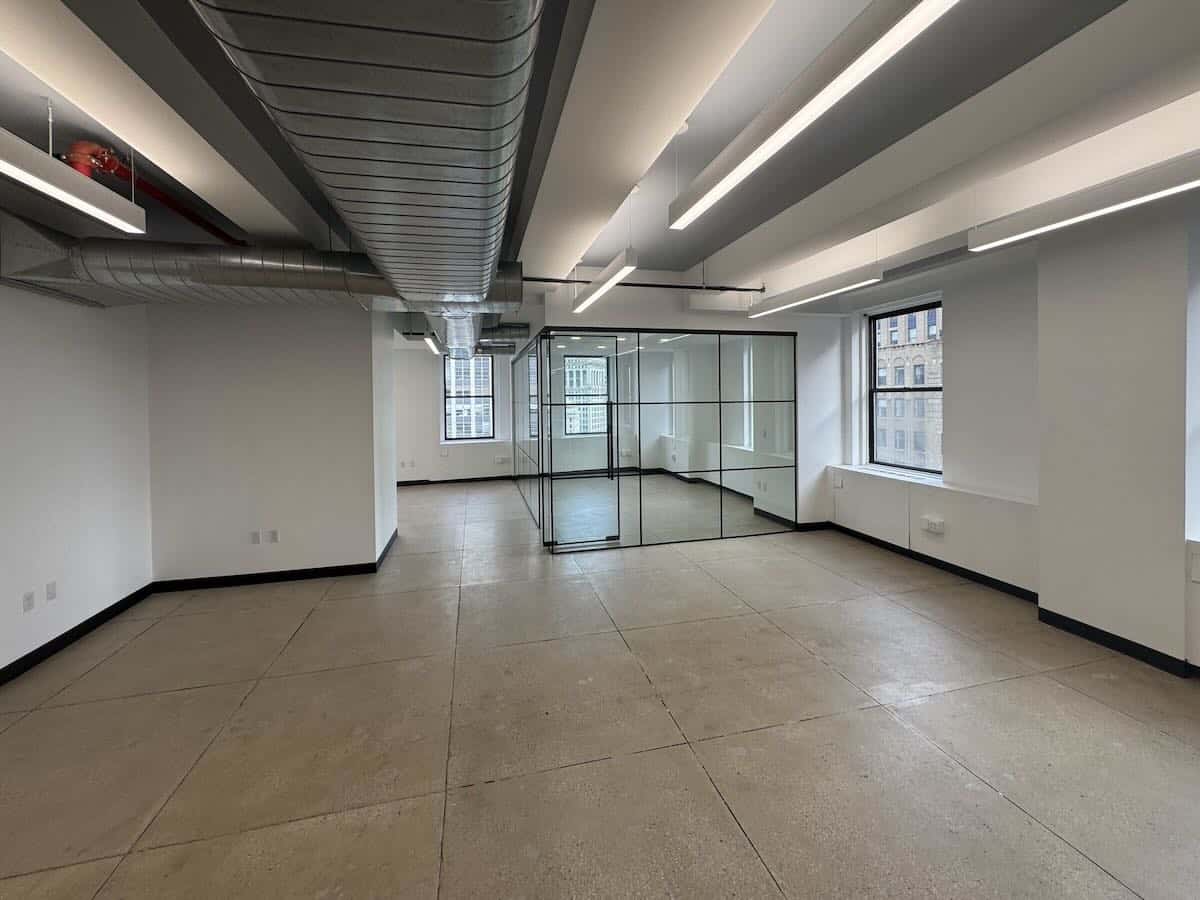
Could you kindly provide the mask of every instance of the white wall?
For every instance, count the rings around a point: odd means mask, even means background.
[[[13,661],[151,582],[147,338],[145,309],[98,310],[69,304],[0,284],[0,514],[0,667]],[[22,613],[22,597],[34,590],[37,604],[31,613]],[[57,599],[47,604],[45,589],[49,581],[57,582]]]
[[[1185,656],[1185,494],[1188,232],[1180,203],[1166,203],[1066,231],[1041,243],[1039,269],[1039,373],[1041,406],[1040,539],[1042,606],[1179,658]]]
[[[990,267],[968,279],[945,285],[943,296],[946,337],[944,345],[944,483],[966,490],[1036,502],[1038,497],[1038,468],[1037,269],[1034,260],[1021,255],[1010,266]]]
[[[155,305],[150,311],[151,358],[150,419],[154,576],[159,580],[285,570],[372,562],[376,558],[371,318],[356,309],[237,308]],[[280,543],[251,545],[250,531],[279,529]]]
[[[375,539],[376,558],[383,553],[397,526],[396,468],[397,464],[394,347],[395,333],[388,313],[371,313],[371,349],[373,428]]]
[[[453,479],[512,475],[511,418],[511,356],[494,356],[494,414],[495,438],[490,441],[443,441],[442,373],[443,357],[432,354],[423,343],[399,339],[393,353],[395,373],[396,435],[396,479],[400,481],[426,480],[437,481]]]

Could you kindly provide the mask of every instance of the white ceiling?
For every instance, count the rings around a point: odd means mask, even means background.
[[[675,132],[720,75],[771,5],[769,0],[606,0],[595,5],[520,252],[526,274],[556,277],[566,275],[591,245],[631,189],[666,148]]]
[[[871,0],[776,0],[769,11],[689,117],[687,133],[674,139],[641,179],[639,190],[628,199],[591,245],[584,257],[584,265],[604,266],[629,243],[631,219],[633,243],[650,268],[674,269],[688,242],[689,234],[668,229],[667,208],[673,199],[778,93],[799,76],[868,4]]]

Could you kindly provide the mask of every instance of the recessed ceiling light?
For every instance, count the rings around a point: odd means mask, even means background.
[[[556,349],[566,349],[566,346],[564,345],[556,345]]]
[[[440,352],[435,342],[431,336],[425,335],[424,341],[433,354],[441,356]]]
[[[570,340],[575,341],[580,341],[582,338],[579,336],[572,336],[571,335]]]

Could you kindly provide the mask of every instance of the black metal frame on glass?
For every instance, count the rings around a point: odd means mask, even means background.
[[[555,472],[554,465],[556,439],[553,408],[593,404],[567,403],[567,399],[584,399],[564,392],[563,402],[554,402],[548,376],[541,374],[538,387],[540,409],[538,461],[539,485],[548,481],[549,489],[540,491],[543,543],[552,549],[603,549],[614,546],[643,546],[717,539],[730,535],[725,515],[726,501],[725,492],[752,496],[726,484],[726,474],[751,471],[790,471],[792,482],[790,519],[751,505],[753,513],[780,526],[757,533],[783,532],[797,528],[798,492],[796,445],[792,443],[790,465],[748,466],[725,467],[725,407],[767,404],[790,407],[791,438],[794,443],[797,423],[795,385],[797,351],[795,332],[609,328],[593,326],[569,327],[546,326],[517,355],[533,351],[537,355],[539,369],[549,372],[554,338],[587,335],[632,336],[637,342],[634,348],[619,355],[614,345],[608,376],[606,434],[610,449],[607,465],[592,471]],[[643,336],[647,335],[716,335],[717,397],[712,400],[643,400]],[[644,407],[657,406],[681,407],[716,406],[717,466],[679,472],[668,468],[647,470],[644,454]],[[694,484],[698,480],[718,489],[717,520],[712,537],[657,540],[648,540],[645,531],[646,496],[643,478],[656,475],[669,475]],[[790,369],[786,399],[725,398],[723,339],[752,338],[758,336],[791,340]],[[558,512],[553,483],[562,480],[615,475],[616,481],[616,504],[619,541],[612,541],[603,536],[577,543],[555,543],[555,520]],[[637,455],[636,467],[623,467],[620,455],[621,408],[635,407]],[[621,530],[622,478],[637,477],[637,535],[630,535]],[[635,382],[628,398],[621,398],[619,382],[621,375],[615,359],[625,353],[635,353]],[[715,481],[693,476],[714,476]]]

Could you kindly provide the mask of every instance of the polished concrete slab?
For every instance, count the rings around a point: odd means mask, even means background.
[[[550,555],[537,545],[518,490],[509,482],[401,488],[397,543],[378,575],[154,595],[0,690],[0,898],[284,897],[1192,897],[1200,880],[1200,683],[1172,677],[1036,621],[1034,606],[834,532],[784,533],[689,544]]]

